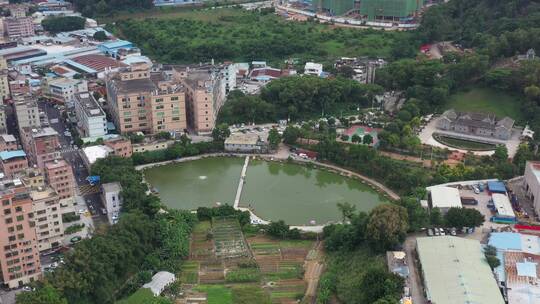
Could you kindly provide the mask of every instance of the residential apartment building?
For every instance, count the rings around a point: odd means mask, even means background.
[[[32,200],[27,187],[19,180],[0,181],[0,199],[2,202],[2,206],[0,232],[0,266],[3,283],[10,288],[15,288],[20,287],[33,281],[38,280],[41,274],[39,253],[35,228],[35,221],[32,206]]]
[[[114,155],[122,157],[131,157],[133,153],[133,150],[132,145],[130,140],[122,137],[118,137],[118,138],[109,139],[104,141],[104,145],[112,149]]]
[[[88,88],[87,81],[83,79],[54,78],[44,78],[43,80],[42,89],[43,95],[53,101],[59,103],[66,103],[73,102],[75,97],[75,93],[88,92]]]
[[[155,140],[157,141],[152,141],[139,143],[135,144],[132,145],[134,153],[138,153],[149,152],[153,151],[164,150],[168,148],[173,145],[175,141],[173,140]]]
[[[34,25],[31,17],[16,18],[12,17],[4,18],[4,30],[7,35],[9,39],[13,40],[19,38],[33,36],[35,35]]]
[[[38,105],[36,100],[28,96],[20,97],[21,99],[14,101],[15,112],[18,126],[20,132],[24,128],[38,128],[41,126],[40,122]]]
[[[37,168],[44,168],[44,163],[60,158],[60,153],[59,149],[60,145],[57,132],[53,129],[49,127],[43,128],[23,128],[21,134],[21,138],[24,149],[28,156],[30,163],[39,167]]]
[[[527,161],[525,167],[523,188],[524,188],[527,195],[533,202],[533,207],[536,212],[540,215],[540,162],[536,161]]]
[[[58,193],[59,199],[64,199],[69,198],[74,196],[76,184],[75,181],[72,166],[63,159],[47,162],[45,165],[45,173],[46,179],[49,185]]]
[[[2,101],[10,98],[10,82],[8,77],[8,73],[7,69],[2,69],[4,70],[0,70],[0,100]]]
[[[110,224],[115,224],[118,220],[120,211],[122,206],[121,201],[120,193],[122,189],[120,183],[116,182],[108,183],[102,184],[101,189],[102,202],[103,202],[106,208],[107,212],[107,216]]]
[[[28,9],[26,6],[20,5],[13,5],[9,7],[9,9],[11,17],[18,18],[22,18],[26,17],[26,13]]]
[[[0,104],[0,133],[7,133],[7,121],[6,106],[2,104]]]
[[[56,192],[50,187],[40,188],[42,187],[31,190],[30,194],[32,201],[32,209],[34,214],[35,226],[38,248],[39,251],[47,250],[61,245],[64,232],[59,198]]]
[[[14,151],[0,151],[0,168],[5,176],[10,177],[8,178],[13,178],[19,175],[23,172],[28,168],[28,162],[26,154],[23,150],[18,150]]]
[[[220,109],[223,105],[226,99],[226,84],[222,76],[219,72],[211,70],[190,70],[182,81],[186,89],[186,107],[188,119],[188,126],[194,131],[198,133],[209,133],[214,127],[217,116]]]
[[[138,63],[122,69],[118,72],[109,74],[107,80],[108,105],[117,128],[121,134],[136,132],[142,132],[150,134],[166,131],[179,132],[183,131],[186,127],[185,92],[183,86],[170,75],[163,71],[153,72],[147,63]]]
[[[95,99],[92,94],[85,92],[83,93],[75,93],[75,111],[77,119],[77,127],[81,137],[99,138],[107,134],[107,125],[106,116],[103,110]]]
[[[19,148],[16,138],[13,135],[9,134],[1,134],[0,137],[0,151],[11,151],[18,150]]]

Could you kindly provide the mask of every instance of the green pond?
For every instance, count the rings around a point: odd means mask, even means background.
[[[368,211],[386,199],[358,180],[344,177],[337,174],[296,164],[251,160],[248,167],[240,205],[244,207],[251,207],[258,216],[266,220],[281,220],[294,225],[306,225],[313,220],[318,224],[341,220],[341,215],[335,204],[341,202],[348,202],[355,205],[357,210]],[[216,202],[233,204],[244,160],[243,158],[209,158],[199,160],[156,167],[145,170],[145,177],[148,183],[157,189],[163,203],[170,207],[182,209],[195,209],[200,206],[215,206]]]

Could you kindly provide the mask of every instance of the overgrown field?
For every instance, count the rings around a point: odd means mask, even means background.
[[[342,56],[357,56],[389,57],[397,37],[406,33],[371,30],[364,30],[344,28],[337,28],[312,22],[289,22],[271,13],[263,14],[232,8],[224,9],[179,11],[173,14],[160,15],[156,18],[138,18],[119,20],[109,28],[118,35],[133,42],[142,49],[143,53],[160,62],[167,63],[184,63],[207,62],[213,59],[219,62],[224,60],[241,61],[266,60],[275,64],[282,64],[286,58],[298,58],[302,61],[311,60],[330,62]]]

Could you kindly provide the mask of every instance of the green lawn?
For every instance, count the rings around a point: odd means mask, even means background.
[[[229,288],[222,285],[200,285],[195,289],[198,291],[207,293],[208,304],[233,304],[232,296],[232,292]]]
[[[492,144],[483,143],[479,142],[460,139],[444,136],[440,134],[433,134],[433,138],[439,142],[450,147],[456,148],[458,149],[482,151],[495,150],[496,146]]]
[[[232,296],[233,294],[233,300],[234,304],[270,304],[271,302],[269,296],[258,286],[240,286],[235,288],[234,286]]]
[[[523,116],[520,107],[519,97],[516,97],[496,90],[485,88],[474,88],[467,91],[459,92],[450,96],[449,100],[445,105],[445,109],[449,109],[452,108],[459,111],[492,113],[499,117],[508,116],[519,122],[523,120]]]
[[[150,289],[146,288],[141,288],[129,297],[123,300],[117,301],[116,304],[144,304],[151,303],[155,298]]]

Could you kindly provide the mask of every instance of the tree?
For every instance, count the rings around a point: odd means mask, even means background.
[[[223,142],[229,137],[231,133],[228,125],[223,123],[218,125],[212,130],[212,136],[215,142]]]
[[[283,239],[287,237],[289,231],[289,227],[283,220],[279,220],[279,221],[268,224],[266,231],[269,235],[274,237]]]
[[[385,268],[378,266],[372,266],[363,275],[361,283],[361,289],[363,292],[363,298],[361,303],[372,303],[382,298],[398,300],[403,290],[404,280],[399,275],[388,272]]]
[[[64,16],[60,17],[48,17],[42,21],[42,25],[45,30],[52,33],[56,33],[66,31],[71,31],[75,30],[84,29],[86,19],[81,17],[73,16]]]
[[[34,291],[30,292],[26,292],[18,293],[16,297],[16,303],[27,304],[68,304],[67,300],[60,295],[50,284],[45,284],[44,286]]]
[[[278,146],[281,141],[281,137],[277,129],[276,128],[272,128],[269,132],[268,137],[268,142],[271,149],[275,150]]]
[[[501,263],[497,256],[497,250],[494,246],[488,245],[484,248],[484,252],[486,260],[492,270],[496,268],[501,265]]]
[[[428,227],[429,223],[429,216],[425,208],[423,208],[418,200],[414,197],[402,197],[399,204],[407,209],[409,223],[409,227],[410,231],[418,231],[422,228]]]
[[[351,220],[356,210],[356,206],[353,205],[347,202],[342,202],[344,203],[337,203],[337,207],[340,211],[342,214],[342,221],[345,222],[345,220]]]
[[[108,39],[107,35],[106,35],[105,31],[98,31],[94,33],[93,38],[94,39],[98,41],[104,41]]]
[[[442,225],[443,220],[441,211],[440,210],[438,207],[435,207],[430,210],[430,221],[431,225],[435,226],[439,226]]]
[[[283,133],[283,137],[284,143],[291,145],[296,143],[297,140],[300,136],[301,131],[299,128],[292,126],[287,126]]]
[[[508,151],[506,147],[506,145],[497,145],[497,146],[493,155],[493,157],[496,161],[505,162],[508,160]]]
[[[447,225],[451,227],[478,227],[482,225],[485,219],[483,215],[479,211],[475,209],[465,208],[459,208],[453,207],[449,209],[444,218]]]
[[[369,134],[365,134],[362,139],[362,143],[367,145],[371,145],[373,142],[373,137]]]
[[[408,228],[408,219],[407,210],[403,207],[391,204],[383,204],[376,207],[370,212],[366,230],[367,237],[374,249],[381,251],[392,249],[394,247],[405,239]]]
[[[359,135],[355,134],[353,134],[351,138],[351,140],[353,143],[357,143],[361,142],[361,137]]]
[[[349,140],[349,136],[346,134],[342,134],[340,138],[341,138],[342,141],[348,141]]]

